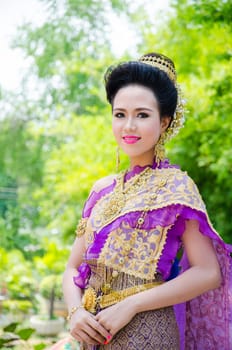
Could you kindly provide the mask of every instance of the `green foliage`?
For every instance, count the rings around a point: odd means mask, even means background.
[[[5,314],[8,313],[17,317],[28,314],[32,311],[34,307],[31,301],[27,300],[11,299],[9,300],[4,300],[2,304],[4,311]]]
[[[20,341],[27,341],[31,336],[34,332],[34,329],[30,328],[28,328],[18,329],[18,323],[12,323],[4,327],[2,331],[0,329],[0,348],[1,348],[6,345],[12,347],[11,343],[16,340],[19,342]]]
[[[45,277],[44,277],[41,282],[40,285],[39,290],[41,294],[44,298],[49,299],[51,295],[51,292],[54,288],[54,297],[57,299],[62,299],[63,294],[62,293],[62,289],[61,287],[62,283],[62,279],[60,275],[49,275]]]
[[[3,310],[5,314],[8,311],[15,315],[22,315],[30,311],[35,308],[35,298],[34,294],[36,289],[32,286],[36,284],[34,279],[32,263],[26,260],[23,255],[19,250],[13,250],[7,251],[3,249],[5,248],[0,248],[0,257],[1,265],[4,266],[4,269],[0,269],[0,290],[4,291],[5,297],[7,298],[3,302]]]
[[[107,33],[108,11],[127,11],[127,2],[119,0],[101,2],[91,1],[67,1],[64,6],[55,1],[48,0],[43,2],[47,8],[48,20],[37,29],[27,23],[19,29],[15,44],[19,48],[23,49],[25,54],[32,62],[31,69],[22,84],[22,90],[17,94],[1,91],[1,107],[2,113],[0,139],[0,232],[4,269],[0,270],[1,280],[6,286],[9,299],[6,303],[6,308],[11,311],[20,306],[25,312],[25,302],[35,302],[30,299],[38,288],[38,283],[45,275],[60,274],[64,269],[68,254],[68,249],[58,248],[57,242],[61,241],[62,237],[70,237],[73,241],[73,233],[84,201],[94,180],[107,171],[104,164],[99,165],[99,169],[93,170],[93,166],[86,162],[87,155],[91,154],[90,160],[93,164],[95,154],[92,149],[100,155],[103,144],[96,147],[98,140],[98,132],[95,121],[91,120],[93,129],[88,141],[95,135],[95,143],[88,150],[84,136],[85,124],[84,117],[79,118],[80,113],[86,116],[105,114],[105,103],[103,99],[102,75],[107,62],[112,60]],[[31,94],[32,79],[36,85],[36,94]],[[77,146],[87,150],[83,155],[74,148]],[[52,244],[42,243],[45,236],[49,236]],[[82,189],[78,183],[78,175],[82,178],[81,183]],[[81,142],[78,141],[78,133],[81,133]],[[105,124],[101,120],[97,125]],[[76,144],[71,144],[76,138]]]
[[[17,295],[21,299],[26,299],[30,300],[31,296],[31,285],[34,277],[33,276],[32,264],[24,258],[23,254],[18,250],[11,250],[8,252],[2,248],[0,248],[0,252],[1,260],[4,264],[4,269],[0,269],[1,283],[2,283],[7,285],[7,289],[10,297],[14,299]]]
[[[186,125],[179,135],[169,144],[169,154],[172,160],[180,164],[193,178],[197,183],[208,208],[210,218],[217,229],[228,242],[232,242],[231,233],[231,224],[229,219],[231,210],[231,200],[230,179],[232,164],[231,150],[232,146],[232,137],[229,131],[231,127],[231,44],[232,40],[231,1],[222,1],[214,0],[208,1],[200,0],[196,1],[184,0],[172,1],[174,11],[165,27],[156,33],[148,31],[144,34],[143,51],[146,46],[147,51],[154,50],[154,42],[156,45],[155,50],[165,53],[172,58],[177,64],[178,77],[183,86],[184,91],[187,98],[187,107],[189,112],[186,116]]]
[[[46,252],[43,256],[39,257],[40,256],[34,257],[34,264],[37,276],[36,281],[36,286],[33,287],[40,286],[37,288],[37,292],[49,301],[49,319],[54,319],[54,304],[55,300],[62,300],[62,274],[65,268],[66,263],[68,258],[69,250],[66,248],[61,247],[61,246],[54,242],[49,242],[48,239],[45,239],[43,244],[47,246]]]
[[[75,228],[90,190],[96,180],[115,171],[115,145],[111,131],[111,111],[106,105],[103,87],[103,75],[106,67],[117,61],[111,52],[109,38],[109,12],[113,10],[118,15],[128,16],[128,20],[136,25],[136,34],[142,37],[138,50],[142,53],[152,51],[160,51],[173,58],[176,63],[179,81],[187,98],[186,126],[168,146],[168,152],[172,161],[182,165],[197,183],[207,206],[214,225],[228,242],[232,242],[230,216],[232,195],[230,181],[232,165],[231,106],[232,95],[231,54],[231,21],[232,8],[231,1],[209,0],[180,0],[172,1],[172,10],[159,28],[157,20],[146,15],[145,1],[136,2],[117,0],[94,1],[70,0],[63,3],[52,0],[41,0],[47,10],[47,19],[41,26],[36,28],[27,23],[19,29],[14,45],[23,50],[25,55],[32,63],[30,70],[24,80],[21,91],[18,95],[1,92],[0,97],[3,101],[0,138],[0,212],[1,262],[4,269],[0,269],[0,280],[7,285],[8,295],[13,303],[6,302],[6,308],[20,308],[24,313],[31,303],[35,306],[33,295],[39,290],[38,286],[44,277],[48,280],[61,275],[70,250],[63,245],[73,241]],[[36,84],[36,96],[31,94],[31,80]],[[122,167],[127,167],[126,159],[122,158]],[[133,58],[128,48],[127,58]]]
[[[48,229],[62,235],[74,237],[74,233],[77,222],[80,217],[84,201],[87,197],[90,190],[96,180],[114,171],[115,167],[115,152],[116,146],[113,141],[110,123],[111,125],[110,116],[103,117],[97,116],[87,118],[73,115],[69,120],[62,118],[57,122],[52,132],[58,135],[63,142],[52,152],[44,170],[44,187],[35,192],[35,197],[41,209],[41,215],[46,222],[49,222]]]
[[[31,345],[28,341],[31,337],[35,330],[31,328],[20,328],[18,323],[12,323],[1,329],[0,330],[0,349],[6,349],[10,348],[21,349],[28,349],[41,350],[46,348],[46,346],[44,343],[36,344],[35,346]]]
[[[214,23],[219,23],[221,27],[228,24],[231,25],[232,21],[232,4],[230,0],[223,0],[225,1],[217,0],[197,0],[193,1],[185,0],[174,0],[173,3],[177,10],[180,16],[181,10],[187,20],[188,18],[189,24],[195,25],[199,25],[203,28],[210,26]]]
[[[47,238],[45,239],[44,240],[43,245],[46,246],[46,250],[42,256],[35,256],[33,260],[35,265],[38,276],[44,277],[44,276],[56,274],[60,274],[64,271],[65,265],[67,261],[69,251],[68,248],[64,248],[59,242],[59,244],[52,241],[50,243],[48,238]]]
[[[4,331],[7,332],[13,332],[17,335],[18,335],[20,339],[24,340],[28,340],[30,336],[31,336],[34,331],[33,329],[29,328],[17,330],[18,323],[12,323],[5,327],[4,326]]]
[[[45,0],[44,4],[47,10],[47,21],[39,27],[34,28],[31,24],[26,24],[20,28],[14,44],[17,48],[21,48],[25,52],[26,56],[33,59],[35,76],[39,78],[44,84],[45,90],[41,97],[41,101],[45,108],[49,108],[49,114],[52,110],[57,117],[61,108],[65,113],[72,112],[90,114],[93,106],[103,107],[103,102],[101,93],[102,89],[102,80],[98,78],[101,77],[107,62],[112,60],[110,49],[109,33],[111,29],[109,25],[110,14],[112,11],[128,13],[128,1],[116,0],[112,1],[108,0],[103,1],[87,0],[69,0],[62,4],[52,0]]]
[[[30,122],[26,122],[20,119],[16,119],[9,113],[7,118],[0,121],[1,128],[0,139],[0,145],[1,149],[0,158],[0,164],[1,168],[0,177],[0,226],[1,246],[7,249],[18,249],[22,251],[26,258],[30,258],[36,249],[38,241],[33,233],[32,227],[36,225],[36,220],[38,216],[38,209],[33,205],[31,196],[33,191],[37,186],[41,186],[43,166],[46,154],[41,151],[44,146],[44,139],[43,135],[36,135],[31,133],[30,128]]]

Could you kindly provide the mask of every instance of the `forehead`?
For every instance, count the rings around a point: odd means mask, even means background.
[[[114,109],[122,104],[126,104],[130,105],[132,104],[137,106],[138,105],[143,104],[148,105],[153,107],[157,107],[157,100],[152,90],[147,87],[146,87],[142,85],[132,84],[123,87],[119,89],[114,98],[113,105]]]

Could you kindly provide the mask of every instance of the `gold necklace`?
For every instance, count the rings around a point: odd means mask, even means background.
[[[130,193],[130,192],[135,193],[137,192],[140,187],[144,184],[149,176],[145,176],[145,175],[149,175],[148,171],[152,168],[148,167],[138,174],[133,176],[133,178],[129,180],[124,185],[124,180],[126,173],[126,172],[121,173],[117,176],[116,180],[116,184],[114,190],[111,195],[111,197],[104,211],[104,214],[107,219],[107,221],[121,213],[126,200],[126,195]]]

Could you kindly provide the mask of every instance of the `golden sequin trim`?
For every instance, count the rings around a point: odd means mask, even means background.
[[[75,233],[77,238],[79,238],[83,236],[85,234],[87,225],[87,220],[89,219],[85,218],[81,218],[77,226]]]

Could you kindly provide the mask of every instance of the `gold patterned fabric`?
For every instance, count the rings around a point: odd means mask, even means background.
[[[127,213],[140,210],[143,211],[145,206],[149,206],[149,210],[159,209],[174,204],[182,204],[194,209],[205,212],[205,206],[193,181],[188,177],[186,173],[176,168],[160,169],[155,169],[148,168],[148,170],[144,176],[140,174],[136,175],[126,183],[125,188],[130,188],[123,197],[121,194],[120,185],[122,174],[119,175],[115,189],[111,192],[99,199],[92,211],[91,220],[92,227],[94,231],[99,229],[121,216]],[[135,185],[131,186],[131,184],[135,176],[139,177],[139,179]]]
[[[123,222],[121,226],[112,232],[110,234],[102,250],[98,260],[99,263],[117,270],[142,278],[150,280],[154,277],[159,259],[167,237],[167,233],[170,227],[171,226],[164,227],[158,226],[154,229],[146,230],[141,229],[137,232],[130,227],[126,222]]]
[[[87,223],[87,219],[85,218],[81,218],[77,226],[75,233],[76,233],[76,237],[79,238],[83,236],[86,232]]]
[[[93,346],[85,344],[80,344],[80,350],[152,350],[179,350],[180,348],[178,328],[175,320],[175,316],[172,307],[151,311],[143,312],[136,315],[129,324],[122,329],[113,337],[111,342],[107,345],[100,345],[94,348]]]
[[[172,224],[157,225],[154,227],[149,227],[146,223],[149,219],[149,212],[176,204],[184,205],[188,207],[205,213],[205,206],[194,183],[187,175],[187,174],[176,168],[158,169],[146,168],[143,173],[136,175],[125,183],[123,188],[123,174],[119,174],[114,190],[99,199],[93,208],[89,222],[88,239],[88,244],[98,240],[98,233],[102,231],[105,227],[118,219],[122,222],[113,229],[110,228],[103,246],[100,251],[98,258],[98,264],[145,279],[151,280],[157,272],[157,266],[166,242],[169,230],[172,228]],[[127,218],[122,218],[129,213],[132,217],[134,212],[137,217],[133,222],[128,222]]]

